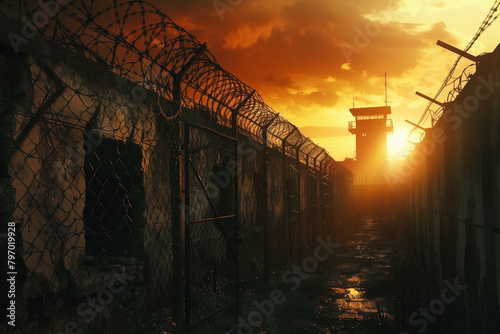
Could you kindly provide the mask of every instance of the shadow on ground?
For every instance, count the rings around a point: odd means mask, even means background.
[[[299,288],[292,292],[293,285],[282,284],[277,287],[285,293],[286,301],[277,307],[270,317],[266,317],[261,327],[253,332],[278,334],[283,333],[398,333],[401,327],[400,314],[400,305],[401,289],[397,278],[405,257],[404,242],[390,220],[365,218],[346,226],[339,225],[333,240],[340,245],[331,256],[314,272],[308,278],[301,280]]]

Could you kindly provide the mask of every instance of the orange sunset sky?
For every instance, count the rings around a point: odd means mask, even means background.
[[[388,136],[388,153],[397,159],[401,145],[412,127],[404,119],[418,123],[429,101],[415,95],[416,90],[433,97],[445,79],[457,55],[436,45],[438,39],[463,49],[467,46],[496,0],[242,0],[148,0],[202,42],[206,42],[209,49],[221,66],[258,91],[268,105],[299,127],[300,131],[328,150],[335,160],[354,157],[355,139],[347,130],[347,122],[354,120],[349,111],[355,101],[355,107],[382,106],[385,102],[383,73],[388,72],[388,99],[394,123],[394,134]],[[469,52],[475,55],[493,51],[500,42],[500,19],[485,31]],[[462,59],[455,74],[460,74],[463,67],[472,64],[468,59]],[[111,5],[111,0],[93,3],[102,6]],[[444,101],[447,95],[446,89],[438,99]],[[430,126],[429,120],[424,126]]]
[[[353,157],[355,149],[354,136],[347,131],[347,122],[353,119],[348,110],[355,100],[356,107],[384,105],[384,72],[388,73],[388,99],[392,107],[395,133],[388,137],[389,151],[394,151],[397,137],[406,137],[411,126],[403,120],[418,121],[428,102],[414,94],[416,90],[434,96],[457,56],[435,44],[438,39],[463,49],[469,43],[495,0],[429,0],[425,1],[405,0],[361,0],[351,1],[329,0],[209,0],[163,1],[157,0],[152,2],[202,42],[207,42],[209,49],[223,67],[257,90],[269,105],[299,127],[303,133],[327,149],[336,160]],[[469,52],[476,54],[492,51],[500,41],[500,23],[495,21]],[[369,40],[356,39],[357,32],[366,30],[370,33]],[[350,47],[358,47],[350,55],[341,49],[353,51]],[[466,60],[462,60],[463,66],[471,63]]]

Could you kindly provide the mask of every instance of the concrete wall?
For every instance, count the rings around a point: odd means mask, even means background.
[[[499,332],[498,316],[500,300],[500,98],[500,47],[481,60],[475,74],[465,86],[456,99],[445,107],[443,115],[409,157],[406,163],[390,175],[393,192],[394,208],[399,223],[406,229],[413,253],[422,269],[436,282],[442,286],[445,279],[452,281],[458,276],[468,287],[466,297],[459,300],[460,307],[454,305],[448,316],[475,333]]]
[[[77,304],[86,296],[102,289],[113,279],[113,270],[126,270],[134,279],[134,283],[142,282],[145,276],[151,277],[145,289],[154,292],[150,301],[153,305],[156,297],[164,305],[171,290],[167,284],[172,274],[171,232],[170,208],[161,198],[169,198],[168,165],[162,162],[170,152],[169,143],[156,132],[156,117],[150,105],[138,102],[131,108],[123,97],[135,86],[111,75],[104,78],[102,69],[66,53],[66,57],[49,57],[53,52],[61,55],[59,49],[46,50],[45,59],[29,55],[16,55],[17,61],[3,66],[15,66],[17,72],[1,95],[10,97],[8,107],[3,110],[9,117],[3,124],[9,126],[9,136],[18,144],[8,157],[8,178],[6,183],[12,191],[2,191],[2,204],[15,203],[5,219],[18,223],[18,264],[20,273],[16,298],[19,329],[27,325],[37,315],[42,315],[45,320],[39,332],[61,331],[69,321],[75,321],[82,330],[91,330],[91,324],[64,303],[63,298]],[[150,262],[146,263],[132,259],[114,259],[110,257],[100,262],[86,254],[86,239],[89,235],[83,218],[87,192],[84,166],[92,143],[84,136],[93,131],[94,139],[105,138],[138,146],[142,152],[143,189],[135,189],[144,202],[143,211],[132,214],[131,208],[124,208],[135,221],[134,229]],[[54,303],[58,306],[52,309],[45,304],[37,305],[41,297],[47,303]],[[110,308],[100,313],[105,318],[110,316]],[[132,204],[135,196],[130,191],[127,195]],[[129,322],[123,321],[122,326],[127,327]]]
[[[182,195],[173,193],[170,174],[177,167],[183,176],[183,166],[169,166],[170,156],[178,153],[171,140],[169,127],[158,110],[158,97],[146,90],[144,99],[129,102],[127,98],[137,86],[99,65],[44,42],[39,50],[43,56],[26,53],[12,57],[4,55],[0,58],[0,74],[10,78],[10,85],[0,85],[2,99],[2,126],[10,132],[1,139],[9,149],[2,167],[0,196],[3,227],[10,220],[18,225],[19,287],[17,297],[19,326],[42,333],[63,332],[67,323],[74,323],[83,333],[133,331],[141,321],[152,321],[148,311],[162,311],[163,316],[171,314],[172,308],[181,308],[173,297],[181,288],[175,285],[175,276],[183,273],[184,268],[174,268],[174,226],[181,225],[181,221],[173,221],[172,197]],[[245,282],[266,282],[266,272],[277,279],[286,266],[302,260],[299,250],[306,250],[333,220],[322,211],[322,205],[334,206],[336,218],[344,216],[346,207],[339,202],[345,199],[351,180],[348,174],[330,175],[332,187],[323,191],[337,194],[330,204],[322,202],[321,180],[327,171],[299,163],[292,157],[284,157],[278,147],[255,148],[255,158],[240,153],[237,160],[242,172],[238,174],[239,192],[240,233],[246,239],[240,246],[240,278]],[[223,259],[231,249],[221,242],[223,231],[212,227],[209,234],[198,225],[192,228],[192,243],[204,242],[215,250],[209,253],[189,248],[192,261],[189,265],[199,273],[192,281],[193,305],[212,303],[204,289],[214,259]],[[119,255],[109,256],[103,247],[102,254],[91,256],[88,247],[96,232],[88,228],[89,217],[100,210],[108,216],[97,216],[97,226],[105,232],[101,239],[123,238],[112,241],[124,249]],[[107,287],[119,271],[128,277],[127,289],[98,312],[93,312],[88,300]],[[294,164],[300,171],[300,219],[289,223],[290,207],[287,201],[287,164]],[[226,160],[224,152],[212,149],[192,154],[195,167],[204,181],[210,179],[214,166]],[[193,121],[228,135],[232,131],[201,112],[183,109],[184,121]],[[94,194],[90,185],[98,168],[106,176],[99,183],[118,183],[115,194]],[[193,219],[211,217],[211,208],[203,198],[197,198]],[[124,236],[102,227],[121,214],[128,234]],[[212,199],[212,204],[219,208],[224,201],[237,201],[219,194]],[[104,209],[118,196],[123,199],[115,211]],[[79,310],[80,304],[91,311],[92,319],[85,318]],[[257,141],[240,134],[239,143]],[[202,191],[200,186],[185,190],[195,200],[192,190]],[[199,135],[197,146],[205,144],[204,137]],[[162,100],[163,107],[172,107],[171,102]],[[90,197],[97,201],[94,207],[89,207]],[[196,181],[193,173],[189,182]]]

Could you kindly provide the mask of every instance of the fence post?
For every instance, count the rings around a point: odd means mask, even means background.
[[[324,233],[328,231],[329,224],[328,219],[328,204],[327,202],[328,198],[326,198],[326,190],[323,189],[323,184],[324,184],[323,180],[326,176],[326,166],[328,166],[324,164],[325,159],[329,157],[327,153],[325,156],[320,162],[320,167],[319,167],[321,179],[320,188],[321,210],[321,214],[322,220],[321,224],[322,228],[322,234],[323,236],[326,234]],[[324,151],[326,154],[326,149],[323,149],[319,155],[318,154],[318,158]]]
[[[331,171],[330,171],[332,178],[332,186],[334,193],[334,199],[333,197],[334,202],[333,209],[333,217],[334,221],[336,221],[340,220],[340,216],[338,213],[340,205],[339,201],[340,203],[339,181],[337,175],[336,169],[339,164],[338,163],[334,163],[331,167]]]
[[[234,207],[236,219],[234,226],[235,247],[236,267],[236,274],[238,278],[236,282],[236,302],[235,309],[236,309],[235,320],[238,316],[239,312],[239,297],[240,281],[239,276],[240,272],[239,263],[239,244],[240,244],[238,239],[242,238],[240,235],[240,224],[239,191],[239,174],[237,174],[234,186],[234,195],[235,207]],[[240,111],[255,93],[254,89],[243,101],[239,103],[237,107],[233,110],[232,115],[231,123],[232,127],[232,132],[235,140],[234,145],[235,159],[237,165],[239,156],[238,151],[238,126],[237,119],[239,111]]]
[[[287,227],[289,243],[289,256],[290,264],[293,264],[292,247],[293,247],[292,242],[291,217],[291,211],[290,213],[291,207],[290,194],[289,194],[291,179],[289,178],[287,183],[286,172],[286,143],[289,137],[294,133],[297,128],[294,125],[294,129],[289,133],[285,137],[282,141],[282,152],[283,160],[282,158],[283,191],[283,223],[288,222]]]
[[[308,195],[308,202],[310,203],[306,203],[306,206],[308,206],[308,222],[307,222],[309,238],[308,239],[308,246],[307,244],[308,248],[310,244],[312,239],[312,194],[310,177],[309,164],[309,153],[306,154],[306,186],[308,185],[306,192]]]
[[[336,201],[335,196],[335,190],[334,179],[332,171],[333,166],[335,162],[332,158],[333,164],[329,165],[328,172],[331,182],[330,186],[331,198],[331,206],[330,213],[332,224],[332,235],[334,231],[333,227],[336,221],[334,213],[334,206]]]
[[[324,196],[323,194],[325,201],[325,220],[326,224],[325,229],[325,235],[327,235],[330,233],[331,225],[331,221],[329,212],[331,207],[330,203],[331,199],[330,186],[327,181],[329,181],[327,172],[328,162],[324,162],[326,161],[324,160],[330,156],[326,156],[321,162],[321,164],[323,167],[323,176],[325,179],[325,187]]]
[[[322,149],[314,158],[314,167],[316,178],[316,195],[315,193],[316,199],[316,223],[315,221],[316,227],[316,234],[318,234],[313,237],[316,238],[321,234],[320,232],[322,229],[322,201],[323,203],[321,196],[322,191],[321,190],[322,183],[321,176],[321,164],[319,169],[320,173],[320,177],[318,180],[318,175],[316,175],[317,171],[318,171],[317,166],[317,159],[325,150],[326,149]],[[318,213],[318,207],[319,209],[319,216]],[[318,145],[315,146],[318,147]]]
[[[301,242],[299,243],[298,250],[299,256],[302,257],[302,242],[303,240],[301,224],[302,220],[301,218],[302,214],[301,205],[301,172],[300,153],[300,149],[305,143],[308,139],[307,137],[302,143],[295,148],[296,158],[298,170],[298,190],[297,194],[298,198],[298,212],[299,210],[298,219],[298,231]]]
[[[263,220],[264,234],[264,264],[265,266],[264,277],[266,288],[269,288],[269,274],[270,270],[269,251],[269,237],[268,214],[268,184],[267,180],[268,164],[267,132],[267,128],[262,128],[263,146],[263,180],[263,185],[264,193],[263,195],[265,207],[265,211],[263,215],[264,221]]]
[[[172,232],[173,274],[174,285],[178,288],[173,290],[174,308],[174,319],[178,324],[183,333],[187,328],[189,317],[189,278],[186,274],[186,255],[189,250],[186,247],[185,243],[189,236],[186,232],[186,224],[189,224],[190,207],[186,205],[182,205],[181,172],[182,164],[181,127],[182,119],[181,115],[182,101],[182,95],[181,82],[182,78],[185,73],[198,57],[206,48],[206,44],[202,44],[195,52],[185,65],[176,73],[172,73],[173,81],[173,95],[172,99],[173,105],[173,118],[170,125],[165,125],[170,127],[171,153],[169,156],[169,178],[171,190]],[[185,189],[184,196],[184,201],[189,202],[189,189]],[[188,161],[184,161],[185,167],[185,171],[188,167]]]
[[[180,161],[181,157],[180,152],[180,118],[178,113],[181,107],[181,96],[180,79],[176,76],[173,77],[173,115],[178,115],[172,121],[170,125],[166,124],[170,129],[171,152],[169,156],[169,179],[171,191],[172,238],[173,266],[173,275],[174,285],[180,288],[173,290],[174,308],[174,321],[177,322],[182,330],[184,327],[184,309],[183,294],[184,290],[183,277],[184,266],[183,251],[183,229],[181,219],[182,215],[181,210],[182,210],[180,196],[181,196],[180,177]]]
[[[270,271],[269,250],[269,225],[268,216],[269,212],[268,183],[268,141],[267,132],[270,125],[279,117],[279,112],[266,124],[262,127],[263,147],[263,181],[264,185],[263,187],[265,190],[264,194],[265,212],[263,216],[265,221],[263,222],[264,228],[264,257],[265,267],[264,276],[266,287],[269,288],[270,279],[269,275]]]

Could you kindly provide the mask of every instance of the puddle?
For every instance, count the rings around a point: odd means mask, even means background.
[[[264,323],[263,327],[269,333],[382,333],[386,334],[400,332],[395,330],[396,314],[399,309],[399,303],[394,297],[398,292],[395,276],[391,271],[395,263],[401,258],[393,241],[394,236],[386,232],[380,225],[378,220],[366,219],[362,224],[342,241],[337,241],[342,245],[324,267],[323,272],[312,275],[310,284],[302,284],[298,291],[294,292],[269,320]]]

